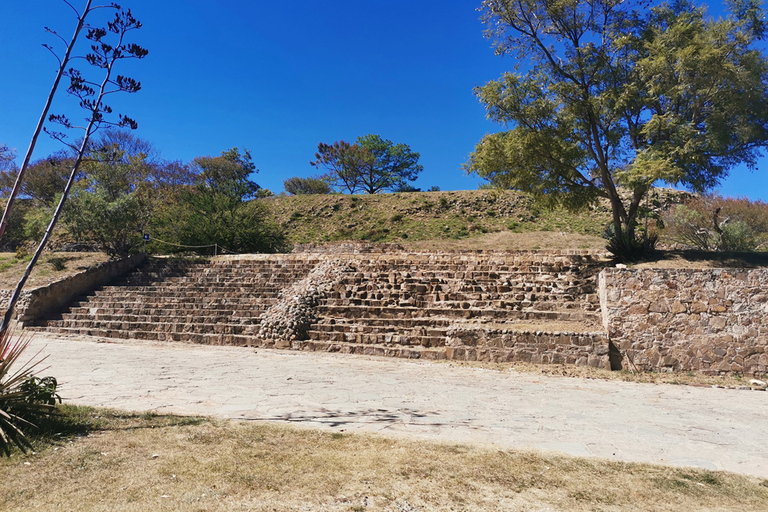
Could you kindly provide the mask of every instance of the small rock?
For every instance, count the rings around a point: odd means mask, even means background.
[[[752,388],[753,389],[760,390],[764,390],[768,387],[768,383],[764,381],[756,379],[752,379],[748,382]]]

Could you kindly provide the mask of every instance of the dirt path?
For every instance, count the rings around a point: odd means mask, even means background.
[[[95,338],[66,338],[36,333],[29,351],[50,354],[44,374],[59,378],[61,395],[70,403],[143,411],[210,416],[240,420],[285,422],[336,431],[368,431],[393,436],[408,436],[455,442],[491,443],[501,447],[558,451],[574,455],[726,470],[768,478],[768,393],[763,392],[550,377],[521,373],[507,373],[421,362],[329,354],[141,342],[104,343]]]

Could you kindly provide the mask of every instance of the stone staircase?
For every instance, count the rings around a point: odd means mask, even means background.
[[[69,310],[40,323],[38,328],[57,333],[121,338],[335,351],[405,357],[558,362],[608,366],[608,342],[601,328],[595,277],[602,265],[600,256],[576,251],[562,252],[344,253],[300,253],[285,255],[254,255],[203,262],[155,259],[114,285],[104,287],[72,304]],[[321,283],[314,280],[322,264],[340,269]],[[270,331],[262,326],[265,318],[282,322],[283,328]],[[301,310],[301,320],[290,316]]]
[[[144,266],[113,285],[103,287],[73,303],[68,310],[41,322],[36,329],[62,334],[98,336],[114,338],[188,342],[221,345],[253,345],[260,315],[275,302],[285,283],[301,279],[318,263],[313,259],[297,260],[266,259],[254,260],[199,262],[171,259],[152,259]]]

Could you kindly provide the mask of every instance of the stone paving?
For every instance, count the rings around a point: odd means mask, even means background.
[[[208,416],[251,421],[272,421],[335,431],[359,431],[451,442],[492,444],[504,448],[547,450],[580,456],[725,470],[768,478],[768,392],[603,381],[454,367],[447,364],[347,355],[135,341],[118,343],[103,338],[71,337],[35,333],[29,353],[49,354],[43,374],[58,377],[61,394],[68,403],[141,411]]]

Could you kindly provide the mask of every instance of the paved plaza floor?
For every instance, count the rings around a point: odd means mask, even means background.
[[[427,362],[348,355],[132,341],[126,342],[84,337],[66,337],[35,333],[28,352],[48,354],[43,375],[54,375],[60,382],[60,393],[67,403],[163,413],[210,416],[237,420],[281,422],[335,431],[359,431],[451,442],[490,444],[505,448],[548,450],[579,456],[726,470],[768,478],[768,392],[631,383],[494,371]]]

